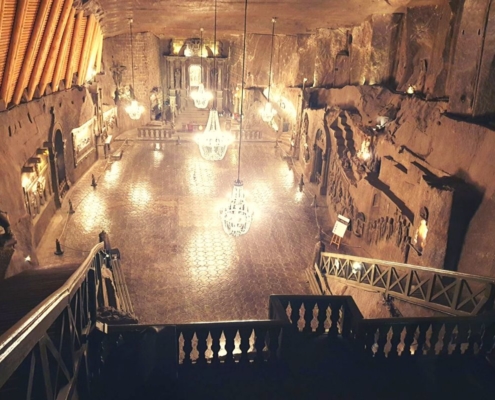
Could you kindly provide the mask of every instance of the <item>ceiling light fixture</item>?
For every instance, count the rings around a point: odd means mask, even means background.
[[[235,181],[230,202],[226,207],[221,210],[221,216],[223,228],[228,235],[236,237],[247,233],[251,225],[253,212],[245,201],[245,195],[243,189],[243,183],[240,179],[241,157],[242,133],[243,114],[244,92],[244,84],[246,49],[247,5],[249,1],[245,0],[244,21],[244,34],[241,85],[240,122],[239,139],[238,166],[238,171],[237,180]]]
[[[228,147],[232,140],[231,135],[221,130],[217,108],[217,97],[216,97],[218,86],[218,74],[216,68],[217,41],[216,40],[217,16],[217,0],[215,0],[214,34],[214,59],[213,74],[215,81],[214,89],[215,93],[213,106],[210,110],[207,125],[204,132],[201,134],[197,135],[195,139],[198,144],[202,157],[211,161],[218,161],[224,158]]]
[[[200,82],[199,86],[197,90],[191,93],[191,97],[194,101],[195,107],[199,109],[206,109],[210,101],[213,97],[211,92],[205,90],[203,82],[203,70],[202,66],[203,62],[203,28],[201,28],[200,51],[200,57],[201,61],[200,68]]]
[[[144,106],[138,103],[135,97],[134,90],[135,87],[134,82],[134,70],[133,47],[133,37],[132,26],[133,20],[132,17],[129,21],[130,32],[131,50],[131,68],[132,82],[132,86],[130,90],[131,103],[125,108],[125,110],[131,119],[136,120],[140,119],[142,114],[144,111]]]
[[[275,16],[272,20],[272,32],[271,51],[269,71],[269,82],[268,87],[267,102],[260,112],[263,122],[270,123],[273,119],[277,112],[273,107],[272,103],[270,101],[271,84],[272,76],[272,69],[273,53],[274,43],[275,27],[276,19]]]

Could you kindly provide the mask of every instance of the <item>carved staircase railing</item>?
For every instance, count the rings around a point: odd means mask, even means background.
[[[87,258],[64,284],[0,337],[0,395],[2,399],[32,398],[49,399],[70,399],[80,397],[89,391],[88,336],[94,327],[97,316],[98,300],[101,296],[102,286],[99,282],[100,270],[109,260],[101,243],[92,249]]]
[[[322,293],[326,292],[328,287],[328,279],[334,279],[358,288],[377,291],[405,301],[445,313],[458,316],[473,316],[493,309],[495,296],[495,280],[489,278],[461,273],[393,262],[322,252],[319,265],[314,265],[315,271]]]

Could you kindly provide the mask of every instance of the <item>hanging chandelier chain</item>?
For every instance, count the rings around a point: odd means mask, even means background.
[[[241,93],[240,116],[240,121],[239,140],[238,163],[238,176],[237,181],[240,182],[241,158],[242,134],[243,113],[244,95],[244,81],[245,69],[246,47],[247,25],[247,10],[248,0],[245,0],[244,21],[244,27],[243,50],[243,60],[242,64],[241,85]]]
[[[214,70],[215,86],[214,101],[215,109],[217,109],[217,102],[218,80],[218,75],[216,69],[216,64],[217,42],[216,38],[217,30],[217,0],[215,0],[214,9],[214,49],[213,56],[214,62],[213,60],[214,65],[213,72]]]
[[[132,30],[133,18],[129,19],[130,32],[131,52],[131,66],[132,86],[132,92],[133,98],[135,97],[134,94],[134,86],[135,88],[134,79],[134,68],[133,49],[133,32]]]
[[[200,43],[200,83],[203,83],[203,67],[202,69],[203,60],[202,62],[203,56],[202,58],[203,50],[203,28],[200,29],[201,34]]]
[[[272,29],[271,48],[270,64],[269,69],[269,76],[268,95],[268,103],[270,100],[270,95],[272,79],[272,67],[273,55],[274,41],[276,17],[272,18]]]

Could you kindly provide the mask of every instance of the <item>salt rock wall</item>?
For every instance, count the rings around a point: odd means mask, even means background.
[[[307,124],[303,122],[301,142],[308,142],[309,155],[304,153],[305,146],[301,146],[300,158],[305,163],[308,180],[314,175],[318,131],[326,132],[329,142],[324,153],[322,171],[328,176],[327,181],[318,184],[324,185],[330,214],[334,219],[338,213],[348,213],[356,217],[351,229],[369,253],[375,257],[490,276],[495,276],[495,256],[490,239],[495,233],[494,213],[495,166],[491,161],[495,140],[493,131],[483,126],[453,119],[446,113],[448,102],[426,102],[419,97],[396,94],[379,87],[347,87],[342,89],[316,90],[320,110],[306,110]],[[428,234],[424,250],[421,255],[414,249],[405,250],[404,241],[413,243],[421,220],[427,210]],[[363,148],[363,142],[369,138],[371,142],[371,162],[361,166],[351,161]],[[367,135],[365,131],[377,127],[380,121],[385,122],[382,128]],[[400,219],[402,225],[400,236],[397,223]],[[389,233],[387,222],[394,225]],[[393,216],[398,210],[401,215]]]
[[[92,96],[86,88],[80,87],[63,92],[58,92],[16,107],[10,110],[0,113],[0,169],[0,209],[8,212],[12,230],[17,241],[13,255],[5,276],[10,276],[37,265],[36,245],[47,226],[56,209],[58,199],[56,194],[57,190],[53,185],[53,169],[50,176],[52,182],[51,193],[42,212],[34,226],[26,207],[21,173],[28,160],[36,155],[39,149],[46,149],[53,153],[56,130],[61,131],[65,149],[65,169],[68,185],[77,181],[97,159],[96,146],[76,165],[73,149],[74,145],[71,131],[89,121],[94,116],[94,105]],[[24,261],[29,254],[31,262]]]
[[[154,87],[162,90],[161,76],[162,76],[160,59],[161,55],[161,44],[159,39],[151,33],[133,33],[134,67],[134,93],[138,102],[146,108],[140,119],[136,121],[130,119],[125,111],[125,107],[129,104],[129,95],[132,84],[132,72],[131,41],[130,34],[126,34],[108,38],[103,41],[103,65],[106,74],[99,78],[102,88],[103,105],[118,105],[118,123],[120,131],[124,131],[144,125],[150,121],[150,95]]]

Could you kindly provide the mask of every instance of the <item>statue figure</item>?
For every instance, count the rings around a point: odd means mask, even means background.
[[[355,220],[354,229],[353,233],[354,233],[356,237],[362,237],[364,230],[365,216],[362,212],[358,212]]]
[[[388,240],[392,237],[394,229],[394,219],[392,218],[390,218],[388,222],[388,226],[387,239]]]
[[[176,68],[174,72],[174,88],[177,89],[181,88],[181,72],[179,68]]]

